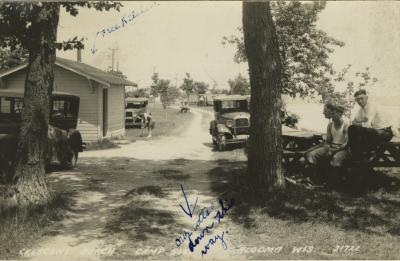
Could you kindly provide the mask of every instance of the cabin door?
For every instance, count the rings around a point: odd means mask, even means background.
[[[102,125],[103,132],[103,136],[105,136],[107,135],[108,125],[108,89],[104,88],[103,89],[103,127]]]

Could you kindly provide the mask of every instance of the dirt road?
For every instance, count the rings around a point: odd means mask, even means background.
[[[235,231],[239,229],[231,221],[227,207],[231,199],[225,198],[222,204],[217,202],[219,192],[217,188],[223,186],[227,182],[224,177],[218,175],[221,166],[246,160],[242,148],[221,153],[213,150],[208,128],[212,113],[193,109],[194,117],[189,128],[180,137],[162,137],[133,142],[116,149],[83,152],[80,156],[78,166],[72,171],[58,171],[51,173],[50,178],[53,187],[70,195],[71,202],[66,217],[52,226],[48,234],[35,248],[24,251],[25,256],[30,259],[51,260],[86,260],[150,258],[152,259],[201,258],[201,250],[207,250],[207,257],[217,257],[228,258],[234,254],[229,250],[235,248]],[[191,252],[188,246],[188,239],[177,240],[185,231],[192,232],[192,241],[198,236],[204,234],[204,239],[200,240],[200,244]],[[191,219],[182,209],[188,210],[182,188],[184,189],[189,205],[193,209],[198,196],[197,206]],[[198,219],[200,209],[212,206],[211,215]],[[225,214],[222,219],[213,219],[218,212]],[[206,226],[214,226],[209,229],[201,233]],[[197,221],[200,226],[194,232]],[[235,258],[242,257],[236,253]]]

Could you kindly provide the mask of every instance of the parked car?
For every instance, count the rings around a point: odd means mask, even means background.
[[[225,150],[228,144],[244,144],[249,136],[250,119],[249,106],[250,96],[232,95],[227,95],[225,96],[215,97],[213,101],[214,111],[214,120],[210,122],[210,127],[209,131],[212,136],[212,141],[219,151]]]
[[[148,113],[148,107],[149,99],[144,97],[136,97],[134,98],[126,98],[125,101],[125,127],[142,127],[144,123],[143,119],[145,118],[143,117],[144,113]]]
[[[250,121],[250,95],[225,95],[213,98],[214,112],[214,120],[210,122],[210,127],[209,131],[212,136],[213,145],[220,151],[225,150],[228,144],[246,144],[249,135]],[[281,118],[282,124],[290,128],[295,129],[298,122],[299,116],[283,109],[281,112]]]
[[[82,138],[80,133],[76,128],[77,124],[80,100],[78,96],[60,92],[53,92],[48,133],[48,149],[46,162],[47,167],[52,161],[58,160],[63,166],[71,168],[76,165],[79,153],[85,148],[86,144],[82,142]],[[23,91],[0,90],[0,165],[9,164],[5,167],[11,168],[14,163],[21,122],[21,114],[23,103]]]

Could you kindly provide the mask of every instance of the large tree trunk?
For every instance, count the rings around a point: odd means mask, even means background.
[[[31,40],[25,44],[29,52],[29,62],[25,84],[24,105],[22,112],[22,121],[16,159],[16,165],[14,181],[17,192],[16,198],[20,204],[31,203],[36,204],[46,202],[49,196],[48,189],[45,178],[45,162],[47,146],[50,102],[53,87],[54,69],[56,54],[55,46],[59,16],[59,3],[44,3],[38,12],[37,20],[31,24],[32,36]]]
[[[251,103],[250,132],[248,156],[249,183],[257,194],[267,191],[271,191],[282,190],[285,185],[282,166],[282,148],[281,135],[282,131],[280,114],[281,106],[281,83],[280,79],[281,67],[278,42],[271,14],[269,2],[243,2],[243,26],[246,55],[248,59],[251,89]]]

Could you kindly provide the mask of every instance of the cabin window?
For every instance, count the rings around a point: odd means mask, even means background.
[[[14,113],[21,113],[22,111],[23,103],[23,99],[21,98],[15,98],[14,103]]]
[[[0,97],[0,112],[3,113],[11,113],[11,100],[4,97]]]
[[[6,97],[0,97],[0,112],[10,114],[21,113],[23,105],[23,100],[22,98]]]

